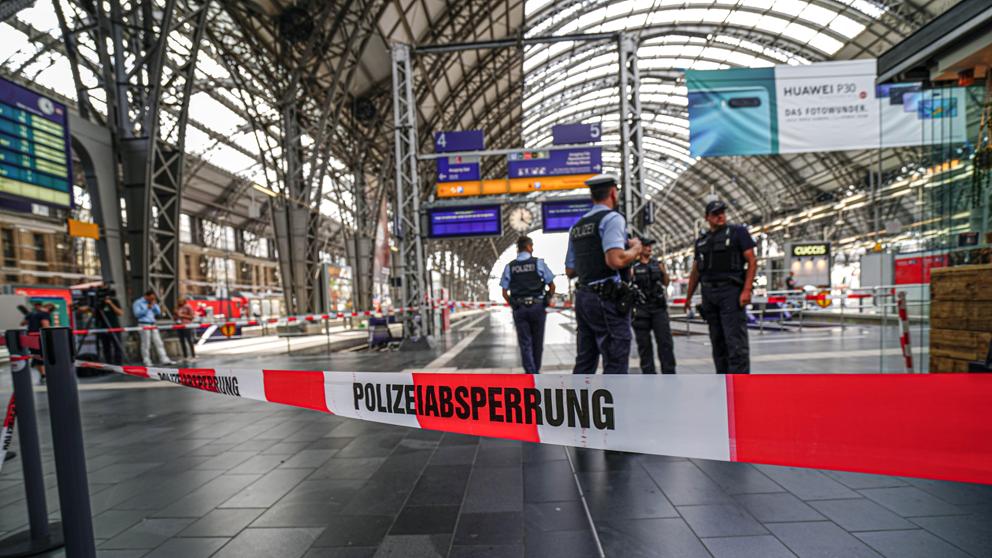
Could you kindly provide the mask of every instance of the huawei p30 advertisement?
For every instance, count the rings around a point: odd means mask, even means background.
[[[798,66],[785,65],[766,68],[739,68],[724,70],[686,71],[690,128],[690,155],[702,157],[758,155],[863,149],[963,142],[966,138],[966,88],[925,89],[918,83],[876,85],[876,60],[865,60],[827,62]]]

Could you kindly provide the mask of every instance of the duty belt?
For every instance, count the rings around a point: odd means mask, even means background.
[[[523,297],[519,298],[516,298],[515,301],[525,306],[530,306],[539,302],[539,299],[532,297]]]
[[[708,288],[714,288],[729,285],[741,286],[744,282],[731,279],[720,279],[722,280],[710,281],[705,281],[701,282],[701,286]]]

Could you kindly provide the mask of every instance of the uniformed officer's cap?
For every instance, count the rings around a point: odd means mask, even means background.
[[[616,186],[618,185],[618,178],[611,174],[599,174],[585,181],[585,183],[591,190],[601,190]]]
[[[641,240],[641,244],[644,246],[650,246],[656,243],[656,240],[652,238],[646,237],[642,237]]]
[[[726,210],[726,204],[719,200],[714,200],[707,203],[705,211],[707,216],[709,215],[716,214],[722,212]]]

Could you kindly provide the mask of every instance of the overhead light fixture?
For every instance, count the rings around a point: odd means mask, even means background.
[[[271,197],[278,197],[278,193],[270,189],[265,187],[258,184],[253,183],[252,186],[255,190],[259,191]]]

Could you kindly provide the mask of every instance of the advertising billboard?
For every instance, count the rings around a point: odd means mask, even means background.
[[[20,211],[39,213],[32,207],[41,205],[47,215],[47,206],[71,207],[71,157],[67,109],[63,104],[0,77],[0,206]]]
[[[787,244],[787,269],[794,274],[795,280],[799,286],[829,287],[831,283],[830,271],[831,263],[831,245],[827,242],[810,241]]]
[[[487,205],[483,206],[468,206],[428,209],[428,237],[433,238],[473,237],[486,236],[498,236],[502,234],[502,224],[501,205]]]
[[[935,141],[960,142],[965,141],[965,89],[959,88],[925,90],[920,84],[899,84],[875,86],[876,60],[861,60],[825,62],[798,66],[784,65],[767,68],[739,68],[724,70],[686,71],[691,155],[704,157],[773,154],[862,149],[930,144]]]
[[[549,201],[542,203],[542,229],[544,233],[566,232],[584,215],[592,208],[592,201],[588,198],[572,199]]]

